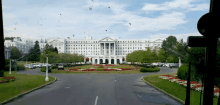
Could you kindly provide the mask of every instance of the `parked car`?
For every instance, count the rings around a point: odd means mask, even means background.
[[[23,66],[26,66],[24,67],[31,69],[35,69],[37,67],[34,67],[34,66],[30,64],[27,64]]]
[[[36,68],[39,68],[39,65],[35,63],[30,64],[32,65]]]
[[[170,64],[164,64],[163,67],[170,67]]]
[[[63,71],[64,69],[64,65],[63,64],[59,64],[58,66],[58,70],[62,69]]]

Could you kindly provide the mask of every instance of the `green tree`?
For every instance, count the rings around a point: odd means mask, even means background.
[[[40,56],[41,52],[40,51],[39,42],[37,41],[35,41],[34,49],[33,56],[33,60],[36,61],[40,61]]]
[[[22,57],[22,55],[21,51],[20,51],[15,47],[14,46],[11,50],[11,54],[10,59],[20,59],[18,58]]]
[[[165,55],[164,57],[165,52],[161,47],[158,52],[158,56],[159,62],[165,62],[166,60],[165,59]]]
[[[56,52],[58,55],[58,51],[57,47],[55,47],[54,52]]]
[[[174,53],[170,51],[166,48],[168,48],[176,51],[177,46],[175,45],[177,45],[177,41],[176,37],[171,35],[172,36],[167,37],[166,40],[165,39],[162,43],[162,48],[165,52],[164,57],[165,55],[165,59],[166,59],[171,55]]]

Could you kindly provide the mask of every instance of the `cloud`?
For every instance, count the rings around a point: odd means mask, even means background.
[[[199,11],[208,10],[209,8],[209,4],[205,3],[201,4],[193,4],[191,3],[197,1],[195,0],[173,0],[175,1],[160,3],[162,4],[154,4],[146,3],[145,5],[142,9],[142,10],[149,11],[159,11],[172,10],[181,9],[185,9],[191,11]]]
[[[159,39],[166,40],[167,37],[171,36],[171,35],[176,37],[178,42],[180,39],[183,39],[184,42],[188,42],[187,41],[188,36],[203,36],[201,34],[197,32],[198,33],[193,33],[179,34],[164,34],[158,33],[160,34],[155,34],[149,35],[150,40],[151,39],[155,39],[153,40]]]

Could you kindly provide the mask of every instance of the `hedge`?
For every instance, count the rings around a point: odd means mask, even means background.
[[[155,72],[160,71],[160,68],[156,67],[152,68],[147,68],[141,67],[140,73],[141,72]]]
[[[103,69],[101,68],[97,68],[97,71],[103,71]]]
[[[25,66],[23,65],[17,65],[17,71],[24,70],[25,70]],[[10,65],[6,65],[5,67],[5,71],[9,71],[10,67]],[[11,65],[11,71],[15,71],[15,66],[13,65]]]
[[[46,72],[46,68],[41,68],[41,72]],[[48,69],[48,73],[51,73],[51,69],[49,67]]]
[[[183,64],[183,65],[179,67],[177,73],[177,77],[183,80],[187,80],[188,78],[188,76],[189,64]],[[198,78],[197,77],[197,75],[195,73],[195,69],[191,64],[191,80],[195,81],[194,80]],[[196,77],[195,79],[192,78],[195,77]]]

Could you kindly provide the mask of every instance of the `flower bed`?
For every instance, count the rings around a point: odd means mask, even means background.
[[[133,70],[130,68],[121,68],[119,69],[126,70]]]
[[[107,64],[104,66],[113,66],[115,65]]]
[[[177,76],[166,75],[162,75],[157,77],[168,80],[172,82],[174,82],[174,81],[179,84],[185,87],[187,87],[187,80],[182,80],[178,78],[175,77]],[[197,81],[191,81],[190,84],[190,88],[196,90],[197,91],[201,91],[202,90],[203,92],[204,88],[203,86],[202,88],[202,83],[198,83]],[[218,87],[214,86],[214,95],[215,97],[219,97],[219,93],[220,89]]]

